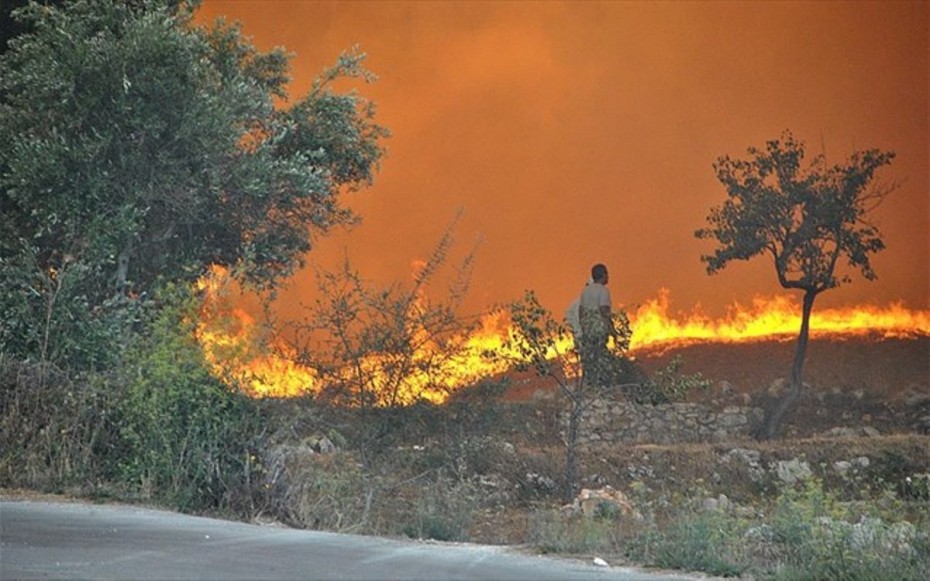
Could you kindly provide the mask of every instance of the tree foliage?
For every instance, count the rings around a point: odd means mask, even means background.
[[[870,255],[884,248],[878,228],[867,220],[868,213],[892,188],[875,186],[873,179],[876,171],[891,162],[895,154],[874,149],[854,152],[846,162],[830,166],[824,154],[817,155],[805,167],[805,145],[786,131],[780,139],[769,141],[763,150],[749,147],[749,159],[718,158],[714,166],[716,176],[726,189],[728,198],[719,206],[712,208],[707,220],[709,227],[696,231],[697,238],[714,240],[719,244],[712,254],[701,256],[709,274],[717,273],[734,260],[747,260],[761,254],[769,257],[773,262],[779,282],[785,288],[819,293],[850,281],[849,275],[838,276],[837,263],[842,259],[868,279],[874,279],[876,275],[871,266]]]
[[[0,57],[0,180],[0,270],[30,305],[0,303],[4,313],[45,312],[60,276],[70,272],[70,294],[86,303],[86,312],[107,312],[102,306],[115,296],[140,296],[164,281],[193,281],[212,263],[230,267],[246,282],[268,289],[300,266],[315,237],[355,218],[341,203],[341,193],[370,183],[380,158],[386,130],[374,123],[374,105],[353,92],[334,93],[332,82],[343,77],[374,78],[362,65],[365,55],[356,51],[341,54],[335,65],[321,74],[305,96],[288,101],[288,56],[280,49],[260,53],[243,35],[239,27],[220,21],[207,28],[193,25],[194,3],[165,0],[77,0],[59,5],[31,4],[13,12],[27,31],[9,41],[9,50]],[[20,345],[35,354],[36,344]]]
[[[783,418],[800,396],[803,368],[808,340],[810,315],[817,295],[851,280],[847,270],[838,270],[843,264],[870,280],[876,278],[869,256],[885,248],[878,228],[868,220],[868,214],[895,186],[874,183],[876,172],[894,159],[894,153],[873,149],[855,152],[841,164],[829,165],[824,154],[817,155],[805,166],[805,145],[786,131],[779,140],[768,141],[764,149],[748,148],[748,159],[718,158],[714,166],[717,177],[726,189],[728,198],[721,205],[712,208],[707,218],[709,227],[695,231],[697,238],[715,240],[717,245],[712,254],[701,256],[709,274],[716,274],[734,260],[748,260],[762,254],[770,258],[782,288],[802,290],[803,294],[801,325],[791,376],[791,388],[781,402],[769,410],[759,436],[774,437]]]

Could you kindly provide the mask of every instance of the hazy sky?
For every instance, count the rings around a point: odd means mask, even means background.
[[[294,54],[292,95],[305,93],[313,77],[354,44],[369,55],[367,64],[381,79],[357,90],[377,103],[379,122],[393,131],[375,186],[346,200],[365,220],[354,232],[324,239],[311,259],[331,263],[346,253],[366,276],[382,282],[407,278],[413,261],[427,254],[460,208],[464,213],[456,232],[458,256],[481,237],[469,303],[472,309],[521,297],[525,288],[536,289],[544,304],[559,314],[581,287],[595,261],[609,265],[614,303],[633,307],[670,288],[673,309],[689,311],[697,304],[714,316],[736,300],[746,305],[754,295],[782,294],[768,258],[733,264],[711,278],[698,258],[712,246],[693,237],[711,208],[726,197],[711,167],[719,155],[744,156],[747,146],[761,146],[787,129],[806,142],[811,155],[824,151],[836,163],[857,149],[878,148],[897,152],[896,160],[878,177],[902,183],[874,214],[888,247],[872,261],[879,278],[872,283],[856,275],[852,283],[822,295],[817,305],[885,304],[900,299],[910,308],[930,309],[930,138],[928,94],[930,87],[930,2],[361,2],[206,0],[200,13],[201,21],[223,15],[242,22],[244,31],[261,50],[282,46]],[[284,304],[298,301],[314,279],[303,272],[284,296]]]

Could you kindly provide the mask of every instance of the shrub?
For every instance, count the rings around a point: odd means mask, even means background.
[[[411,511],[413,517],[403,530],[404,534],[412,538],[446,541],[468,541],[470,534],[469,530],[473,520],[473,513],[479,504],[479,490],[469,483],[442,477],[441,472],[439,477],[420,489],[420,494],[413,499],[414,506]]]
[[[850,505],[842,503],[814,478],[799,486],[783,490],[773,502],[768,519],[755,521],[724,510],[691,512],[675,515],[662,527],[651,524],[633,538],[627,547],[627,556],[641,563],[662,567],[699,571],[722,576],[750,574],[755,578],[844,580],[889,578],[902,579],[922,579],[930,563],[930,531],[923,521],[915,525],[905,521],[892,522],[875,517],[859,517],[857,522],[851,522],[854,516]]]
[[[259,426],[258,409],[253,401],[241,393],[231,390],[210,374],[192,332],[193,301],[185,291],[169,292],[165,306],[149,325],[148,333],[138,336],[128,348],[120,370],[110,380],[124,384],[118,402],[116,425],[119,442],[110,459],[117,478],[143,497],[158,500],[183,510],[197,510],[229,507],[249,498],[248,484],[252,477],[252,458]]]
[[[95,306],[88,297],[88,290],[81,281],[89,277],[106,278],[93,267],[81,262],[65,262],[60,268],[45,270],[37,267],[38,249],[23,245],[18,256],[0,262],[0,271],[5,279],[4,292],[0,294],[0,342],[6,355],[20,361],[32,361],[53,366],[75,377],[77,373],[99,371],[112,367],[118,359],[128,332],[133,330],[148,303],[145,298],[113,297]]]
[[[905,521],[890,523],[875,517],[859,517],[857,523],[849,522],[856,517],[847,505],[840,503],[835,496],[824,490],[819,480],[810,480],[798,489],[785,490],[778,498],[772,518],[773,543],[780,557],[780,566],[773,573],[776,578],[791,579],[799,578],[849,580],[885,578],[908,579],[921,579],[930,564],[930,554],[923,545],[928,533],[925,522],[917,526]]]
[[[627,548],[627,555],[638,561],[665,568],[700,571],[719,576],[733,576],[742,574],[748,568],[739,543],[746,525],[741,520],[721,511],[716,511],[697,513],[689,511],[666,526],[664,530],[651,526],[637,535]]]
[[[307,449],[296,448],[273,450],[279,457],[274,460],[276,466],[268,473],[265,482],[270,500],[269,506],[275,517],[297,527],[348,533],[369,534],[377,531],[370,517],[376,502],[380,501],[379,488],[376,481],[364,473],[361,466],[352,454],[340,452],[333,454],[316,454]]]

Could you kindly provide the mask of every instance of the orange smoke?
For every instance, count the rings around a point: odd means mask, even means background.
[[[297,363],[297,353],[284,343],[268,337],[252,316],[240,307],[228,304],[228,295],[223,292],[229,280],[226,270],[216,268],[197,285],[205,296],[195,333],[206,359],[215,375],[227,383],[241,386],[249,395],[257,397],[289,397],[319,393],[324,387],[313,371]],[[724,318],[714,321],[695,309],[689,314],[669,314],[670,292],[661,288],[657,298],[643,304],[630,313],[633,350],[658,346],[669,347],[697,342],[746,342],[772,338],[793,340],[800,326],[800,307],[786,296],[754,299],[749,307],[733,304]],[[377,356],[371,356],[360,362],[358,368],[344,371],[346,379],[353,373],[372,374],[371,385],[379,404],[407,405],[421,399],[441,404],[455,390],[506,370],[503,363],[489,361],[485,353],[504,350],[510,330],[506,317],[500,313],[486,315],[475,330],[456,338],[454,342],[456,356],[442,361],[441,372],[433,374],[412,372],[400,385],[393,384],[394,378],[377,377],[382,363]],[[811,321],[811,336],[860,337],[864,336],[911,337],[930,335],[930,311],[910,310],[897,303],[885,307],[867,306],[814,309]],[[417,363],[434,359],[440,347],[425,340],[413,358],[411,369],[419,369]],[[564,353],[571,352],[571,338],[565,338],[557,343],[557,349]]]

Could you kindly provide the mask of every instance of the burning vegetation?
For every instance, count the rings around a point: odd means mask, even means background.
[[[436,338],[424,328],[408,330],[415,338],[415,352],[409,354],[408,371],[402,378],[392,374],[388,356],[370,353],[323,376],[292,343],[273,333],[235,301],[240,297],[226,270],[215,267],[198,285],[204,298],[195,333],[213,373],[231,385],[237,384],[253,397],[292,397],[323,393],[334,383],[360,373],[371,376],[372,403],[376,405],[405,405],[421,399],[441,404],[456,390],[507,370],[501,358],[488,359],[487,353],[505,350],[512,332],[507,313],[497,312],[485,315],[474,324]],[[749,306],[733,304],[725,317],[713,319],[694,309],[690,314],[670,314],[670,290],[660,289],[658,296],[628,313],[632,327],[631,352],[645,348],[670,348],[697,342],[734,343],[776,339],[793,340],[800,325],[800,310],[795,302],[784,296],[755,298]],[[883,307],[869,305],[820,309],[811,315],[811,328],[813,337],[866,338],[909,338],[930,335],[930,312],[909,309],[897,302]],[[567,331],[556,343],[559,353],[572,351],[572,340]]]

